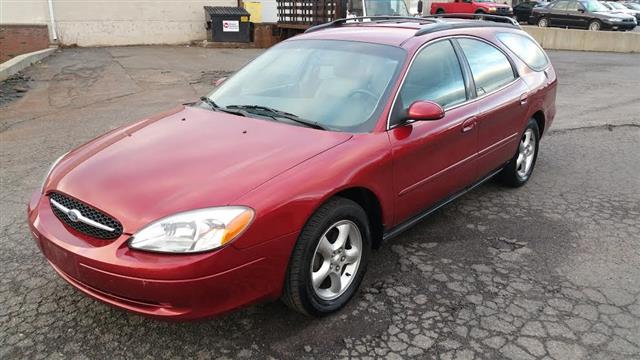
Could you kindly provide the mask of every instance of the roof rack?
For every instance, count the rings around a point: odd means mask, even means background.
[[[372,23],[411,22],[429,25],[418,30],[414,36],[418,36],[442,30],[481,27],[495,27],[520,28],[519,23],[514,19],[503,16],[483,14],[453,13],[447,14],[440,14],[417,17],[387,16],[370,16],[346,18],[337,19],[333,21],[308,28],[304,33],[308,33],[330,28],[338,27],[346,24],[359,23],[363,24]],[[476,20],[478,21],[458,22],[450,22],[444,21],[445,18],[458,19]]]
[[[521,29],[519,23],[514,19],[503,16],[482,14],[454,13],[448,14],[441,14],[424,16],[424,18],[433,19],[445,18],[478,20],[477,21],[459,22],[447,22],[442,20],[418,30],[413,36],[420,36],[426,34],[444,30],[481,27],[495,27],[516,28]]]
[[[519,23],[515,19],[506,16],[486,14],[482,13],[442,13],[444,14],[426,15],[421,17],[426,18],[452,18],[469,19],[485,20],[497,22],[502,23],[507,23],[515,26],[520,27]]]
[[[308,28],[305,33],[315,32],[316,31],[341,26],[345,24],[358,23],[373,23],[396,22],[413,22],[421,24],[426,23],[433,24],[443,21],[434,17],[414,17],[392,16],[362,16],[364,17],[341,18],[327,23],[321,24]]]

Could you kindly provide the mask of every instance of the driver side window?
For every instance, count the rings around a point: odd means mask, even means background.
[[[450,40],[443,40],[425,47],[415,58],[410,68],[398,97],[397,109],[405,111],[415,100],[429,100],[437,103],[445,108],[467,101],[466,91],[461,66]]]

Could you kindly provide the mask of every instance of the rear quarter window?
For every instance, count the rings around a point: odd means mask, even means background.
[[[542,71],[548,66],[549,62],[547,57],[544,52],[536,42],[527,36],[514,33],[499,33],[497,36],[500,41],[519,58],[524,62],[532,69],[536,71]]]

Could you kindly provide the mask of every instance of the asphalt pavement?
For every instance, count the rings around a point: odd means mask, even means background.
[[[25,71],[27,91],[0,108],[0,359],[74,358],[159,358],[230,359],[243,358],[312,359],[338,358],[543,359],[640,359],[640,145],[640,54],[549,52],[559,74],[558,111],[554,125],[543,139],[534,175],[525,188],[507,189],[491,182],[458,199],[412,229],[373,252],[365,282],[351,303],[337,315],[315,320],[294,313],[278,302],[257,305],[222,317],[189,323],[167,323],[120,311],[81,295],[53,272],[31,238],[26,221],[26,203],[30,193],[38,187],[50,163],[62,153],[116,127],[195,99],[212,89],[211,81],[230,73],[258,54],[260,50],[231,50],[178,47],[127,47],[113,48],[66,49]]]

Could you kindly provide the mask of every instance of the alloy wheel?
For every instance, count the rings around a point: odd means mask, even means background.
[[[540,27],[547,27],[548,25],[548,20],[545,18],[541,18],[540,20],[539,18],[538,25]]]
[[[336,298],[343,294],[349,287],[353,281],[358,270],[362,256],[362,235],[359,228],[354,222],[347,220],[342,220],[330,226],[328,230],[322,235],[314,253],[310,271],[312,287],[316,295],[323,300],[331,300]]]
[[[516,161],[516,170],[517,174],[520,178],[525,179],[529,176],[532,166],[534,159],[536,148],[536,141],[533,129],[528,128],[523,135],[520,142],[518,155]]]

